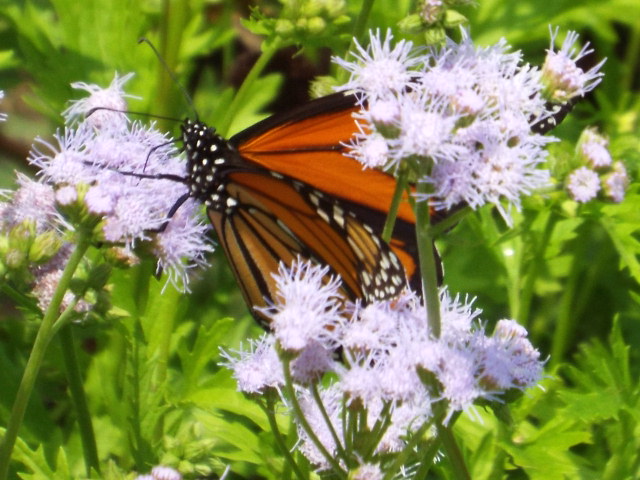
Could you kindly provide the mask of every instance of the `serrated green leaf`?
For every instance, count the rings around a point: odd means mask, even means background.
[[[26,480],[30,479],[39,480],[43,479],[58,480],[66,480],[72,477],[70,472],[65,450],[61,448],[57,450],[55,461],[55,467],[49,465],[44,453],[44,449],[43,445],[38,445],[35,450],[31,449],[22,439],[18,438],[15,445],[12,458],[17,461],[25,465],[29,471],[20,473],[20,477]]]
[[[567,405],[565,413],[575,419],[586,423],[592,423],[611,418],[616,417],[620,409],[624,406],[619,391],[611,389],[589,392],[559,391],[557,396]]]
[[[602,225],[610,237],[616,248],[620,256],[622,265],[628,268],[631,274],[638,283],[640,283],[640,241],[637,236],[640,229],[640,210],[638,207],[640,200],[640,195],[630,193],[620,205],[610,205],[602,208],[603,216],[599,219]]]
[[[255,88],[252,89],[250,93],[246,98],[246,102],[241,106],[229,129],[230,134],[236,133],[256,123],[267,115],[261,111],[274,98],[276,93],[282,82],[282,77],[278,74],[268,74],[256,80]]]

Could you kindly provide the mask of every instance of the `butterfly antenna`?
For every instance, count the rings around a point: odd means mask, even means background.
[[[89,117],[98,111],[108,111],[118,113],[137,115],[147,117],[164,120],[179,122],[183,122],[183,119],[172,117],[159,115],[146,112],[127,110],[119,109],[108,107],[94,107],[86,113],[85,117]]]
[[[180,90],[187,102],[194,115],[194,118],[198,119],[197,111],[196,110],[192,99],[185,88],[178,80],[175,74],[169,67],[165,60],[155,46],[150,40],[145,37],[141,37],[138,41],[139,44],[146,43],[152,50],[163,67],[165,71],[170,77]]]

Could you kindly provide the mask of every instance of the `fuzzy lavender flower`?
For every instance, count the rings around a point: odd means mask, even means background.
[[[545,86],[545,97],[556,103],[564,103],[575,97],[584,95],[595,88],[601,81],[604,75],[600,70],[606,60],[603,60],[586,72],[576,65],[581,59],[593,52],[588,43],[583,46],[578,52],[574,46],[578,42],[579,35],[575,32],[569,31],[560,49],[555,52],[555,41],[558,34],[558,27],[554,30],[550,30],[551,38],[550,47],[547,51],[547,55],[542,70],[542,81]]]
[[[350,478],[353,480],[381,480],[384,478],[384,474],[379,465],[370,463],[366,463],[359,466]]]
[[[182,475],[175,469],[171,467],[163,466],[159,465],[153,467],[150,474],[137,475],[134,480],[182,480]]]
[[[163,466],[156,466],[152,468],[151,475],[156,480],[182,480],[182,475],[175,469],[171,467]]]
[[[241,390],[250,393],[263,392],[265,388],[279,388],[284,381],[274,345],[290,342],[304,347],[283,353],[289,357],[293,351],[296,355],[290,365],[297,399],[307,422],[326,451],[333,456],[339,454],[350,415],[366,410],[367,428],[373,429],[377,421],[388,425],[375,447],[377,453],[391,453],[403,450],[407,436],[433,421],[433,404],[443,402],[447,410],[441,421],[447,422],[454,413],[471,408],[479,400],[500,401],[500,395],[508,390],[529,388],[540,380],[542,368],[538,353],[526,338],[526,329],[509,320],[500,320],[492,336],[486,335],[479,318],[481,311],[473,307],[473,300],[450,295],[443,289],[440,294],[442,329],[440,338],[433,337],[426,321],[426,310],[420,298],[408,291],[392,301],[339,307],[345,300],[340,297],[339,283],[334,279],[327,279],[327,270],[298,260],[291,269],[282,266],[275,277],[279,290],[279,303],[266,310],[275,322],[279,314],[284,316],[286,335],[268,335],[251,347],[253,352],[225,355]],[[300,423],[300,449],[320,470],[331,468],[331,464]],[[332,360],[327,345],[341,349],[343,362]],[[334,372],[335,380],[328,385],[319,381],[324,372]],[[318,389],[326,416],[319,407],[312,389]],[[321,327],[307,324],[318,321]]]
[[[369,47],[365,49],[356,42],[356,53],[351,53],[355,61],[348,61],[338,58],[334,58],[335,62],[346,70],[351,73],[351,79],[341,87],[341,90],[353,90],[371,100],[383,99],[391,97],[407,89],[412,83],[412,68],[420,63],[421,59],[414,54],[412,42],[401,40],[392,48],[391,44],[393,37],[389,29],[383,39],[378,31],[370,33],[370,40]]]
[[[492,336],[488,338],[484,346],[484,357],[482,361],[482,368],[481,383],[484,389],[502,391],[512,388],[519,388],[537,383],[542,377],[542,363],[539,358],[540,354],[532,345],[527,338],[528,333],[526,329],[513,320],[504,319],[497,322]]]
[[[137,122],[131,122],[119,112],[99,109],[82,121],[77,116],[90,113],[98,106],[119,110],[126,108],[125,97],[121,87],[131,76],[117,77],[107,89],[82,83],[73,85],[90,93],[90,97],[75,102],[65,113],[67,120],[79,122],[75,128],[67,127],[64,133],[56,135],[57,146],[41,139],[31,153],[29,162],[41,169],[40,174],[47,183],[60,186],[59,200],[62,205],[68,205],[74,201],[70,186],[83,193],[78,196],[89,213],[102,217],[102,233],[105,241],[126,246],[130,251],[142,243],[149,244],[150,250],[158,259],[158,271],[167,271],[171,283],[181,288],[186,288],[189,269],[206,263],[205,254],[213,249],[206,239],[205,233],[210,227],[198,220],[196,200],[188,199],[172,217],[168,219],[168,212],[188,191],[185,184],[165,179],[139,178],[134,174],[185,176],[185,163],[177,159],[178,153],[171,141],[152,126],[146,127]]]
[[[368,108],[356,115],[361,128],[352,141],[349,154],[368,168],[398,168],[404,161],[417,171],[418,179],[429,184],[432,193],[422,195],[420,199],[429,199],[436,209],[446,209],[464,202],[475,209],[487,203],[494,204],[509,223],[511,207],[520,209],[520,198],[548,185],[550,172],[542,168],[547,156],[545,146],[556,139],[532,132],[531,126],[554,115],[542,93],[541,71],[523,63],[520,52],[510,52],[505,40],[486,48],[475,47],[465,31],[461,43],[449,42],[441,49],[413,51],[410,43],[401,42],[393,49],[389,34],[383,41],[378,34],[371,34],[371,46],[366,50],[359,46],[355,61],[334,60],[352,74],[350,79],[340,90],[356,91]],[[591,78],[585,88],[596,86]]]
[[[614,163],[610,172],[603,176],[603,187],[605,195],[614,202],[619,203],[624,199],[626,191],[629,185],[629,179],[626,168],[623,163],[618,161]]]
[[[10,199],[4,204],[0,214],[0,230],[5,232],[26,220],[33,222],[37,233],[41,233],[47,230],[54,230],[63,228],[67,226],[62,217],[57,210],[55,204],[55,192],[51,186],[31,179],[24,174],[18,173],[17,178],[18,187],[14,193],[4,192]]]
[[[71,84],[72,88],[83,90],[89,93],[88,97],[78,100],[72,100],[70,106],[62,113],[68,124],[77,121],[85,122],[96,128],[125,128],[129,121],[128,117],[122,112],[127,109],[126,98],[140,98],[126,93],[122,87],[135,75],[131,72],[121,77],[116,73],[113,81],[106,89],[96,85],[83,82],[76,82]],[[87,114],[91,115],[85,118]]]
[[[271,335],[264,334],[259,340],[250,340],[248,349],[233,350],[229,352],[222,350],[221,355],[227,360],[223,364],[232,370],[240,391],[251,394],[260,393],[269,388],[278,388],[284,384],[284,378],[281,364],[275,349],[275,338]]]
[[[583,163],[597,170],[605,169],[611,166],[612,162],[611,154],[608,149],[608,142],[607,138],[597,132],[596,128],[588,128],[583,131],[578,144],[578,157]]]
[[[337,295],[340,284],[339,279],[332,278],[325,282],[330,267],[321,267],[304,262],[298,258],[289,267],[281,263],[278,272],[274,277],[278,291],[277,303],[271,307],[260,310],[272,319],[270,325],[281,347],[286,351],[298,352],[307,347],[310,342],[321,342],[329,351],[335,347],[334,338],[332,332],[340,317],[340,300]]]
[[[599,178],[597,173],[586,167],[580,167],[572,172],[568,177],[567,182],[567,189],[571,197],[576,201],[581,203],[585,203],[595,198],[600,190],[601,187]]]

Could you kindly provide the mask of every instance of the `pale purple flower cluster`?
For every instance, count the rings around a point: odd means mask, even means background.
[[[205,263],[204,254],[212,249],[204,233],[211,227],[198,219],[198,203],[189,198],[169,219],[168,212],[188,191],[186,184],[166,179],[142,178],[126,174],[165,175],[186,176],[185,163],[178,158],[178,152],[172,140],[154,128],[130,121],[119,111],[126,108],[125,97],[122,86],[131,76],[117,76],[107,89],[81,83],[72,85],[90,93],[90,97],[74,102],[65,113],[68,126],[63,133],[56,135],[57,146],[41,139],[30,155],[30,162],[39,168],[43,181],[55,187],[55,198],[58,205],[66,206],[79,202],[83,203],[90,214],[102,216],[101,230],[105,241],[115,244],[124,244],[129,251],[145,241],[158,261],[158,269],[167,271],[171,282],[182,288],[186,287],[188,269]]]
[[[55,195],[54,190],[50,185],[33,180],[21,173],[17,173],[16,178],[18,188],[14,191],[3,191],[2,193],[8,200],[0,204],[0,231],[6,232],[25,221],[33,222],[36,233],[42,233],[47,230],[63,229],[65,225],[63,218],[55,208]]]
[[[584,166],[573,171],[568,177],[567,184],[567,188],[571,196],[576,202],[585,203],[596,198],[598,193],[600,190],[600,180],[598,174],[594,171]]]
[[[555,42],[559,29],[550,30],[551,36],[550,47],[547,51],[547,55],[542,70],[543,74],[542,80],[545,86],[545,96],[556,103],[564,103],[579,95],[583,96],[598,85],[604,75],[600,70],[606,60],[603,60],[588,71],[584,71],[576,64],[582,59],[593,52],[588,42],[577,52],[575,46],[580,36],[575,32],[569,31],[560,49],[555,52]]]
[[[6,197],[6,201],[0,202],[0,233],[11,237],[18,230],[22,229],[21,240],[25,247],[30,244],[28,258],[23,258],[26,250],[9,246],[5,251],[3,261],[7,266],[17,268],[24,262],[30,262],[30,272],[33,276],[33,292],[43,312],[48,307],[71,250],[69,245],[62,245],[61,234],[72,227],[55,208],[55,193],[52,186],[31,179],[23,174],[17,173],[17,189],[13,191],[2,191],[2,196]],[[73,293],[66,292],[60,308],[66,308],[76,299]],[[79,298],[74,310],[83,312],[89,310],[90,304]],[[39,244],[39,249],[34,247]]]
[[[270,388],[280,391],[285,379],[277,350],[294,357],[290,372],[298,390],[298,399],[307,421],[326,449],[334,455],[338,450],[336,441],[343,442],[345,409],[366,408],[371,429],[385,411],[391,424],[378,441],[376,451],[382,453],[403,450],[405,434],[418,429],[432,419],[432,405],[443,401],[447,409],[446,421],[453,413],[470,408],[479,399],[499,401],[501,394],[511,389],[524,389],[536,384],[541,379],[543,362],[527,338],[526,330],[511,320],[500,320],[492,335],[487,335],[478,318],[480,313],[469,301],[451,297],[444,289],[441,293],[442,336],[437,338],[432,337],[426,322],[427,315],[420,299],[408,292],[394,300],[366,305],[347,305],[340,293],[340,283],[335,280],[322,283],[326,269],[297,261],[288,269],[281,267],[276,278],[279,290],[278,303],[263,312],[271,317],[274,332],[251,344],[249,350],[224,354],[242,392],[260,393]],[[321,452],[300,426],[300,448],[311,461],[325,469],[328,465]],[[306,387],[311,384],[317,385],[325,372],[332,372],[337,381],[320,389],[324,409],[333,424],[328,425],[319,406]],[[421,372],[428,372],[434,380],[430,383],[422,381]],[[342,362],[335,360],[335,349],[341,350]],[[305,311],[303,304],[312,306]]]
[[[541,167],[547,156],[545,146],[556,139],[533,132],[531,126],[553,115],[548,98],[543,95],[543,72],[523,63],[520,52],[510,52],[505,40],[486,48],[475,47],[465,30],[460,44],[450,41],[441,49],[415,50],[410,42],[400,40],[393,47],[391,33],[382,39],[379,33],[371,33],[369,48],[358,46],[353,61],[334,60],[351,73],[351,79],[339,89],[355,92],[367,107],[356,116],[362,129],[351,145],[351,155],[368,167],[397,168],[402,162],[415,170],[419,180],[429,183],[432,192],[424,196],[437,208],[444,209],[463,203],[475,209],[487,203],[493,203],[508,221],[511,206],[519,208],[521,196],[547,185],[550,173]],[[601,80],[597,68],[585,73],[573,64],[573,71],[551,72],[563,76],[564,85],[573,85],[570,98],[592,89]],[[559,52],[548,51],[557,59],[562,57],[566,65],[570,64],[573,43],[577,37],[573,33]],[[585,48],[578,54],[578,58],[590,52]]]
[[[614,162],[608,149],[608,140],[593,128],[588,128],[582,133],[577,150],[577,157],[581,166],[573,170],[568,176],[566,182],[566,187],[572,199],[580,203],[585,203],[597,198],[598,194],[603,190],[605,199],[618,203],[623,200],[629,183],[628,175],[624,164],[618,160]]]

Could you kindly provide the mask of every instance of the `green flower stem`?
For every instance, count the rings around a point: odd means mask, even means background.
[[[387,215],[381,237],[385,242],[389,243],[392,237],[393,229],[401,201],[408,184],[408,170],[404,169],[400,174],[396,182],[396,186],[390,207]]]
[[[355,21],[352,33],[352,37],[349,48],[347,52],[351,52],[355,51],[356,40],[359,40],[363,44],[368,44],[364,37],[365,32],[374,0],[364,0],[361,8]],[[336,74],[337,85],[340,85],[346,82],[349,76],[349,72],[345,69],[339,68]],[[346,58],[348,54],[344,53],[343,58]]]
[[[442,220],[438,219],[431,227],[431,232],[433,237],[436,238],[442,234],[446,233],[450,229],[457,225],[465,217],[474,211],[470,206],[466,206],[458,209],[454,208],[455,211],[451,212],[447,211],[444,218]]]
[[[434,439],[427,442],[426,448],[421,451],[422,457],[418,468],[415,473],[414,478],[418,479],[427,478],[427,474],[433,466],[435,457],[440,447],[440,443]]]
[[[361,449],[361,454],[365,460],[372,458],[375,453],[375,451],[387,430],[391,425],[391,402],[386,401],[370,433],[365,439],[365,441]]]
[[[343,458],[345,462],[348,462],[348,458],[340,440],[336,432],[333,424],[325,408],[319,393],[316,383],[311,386],[312,395],[331,434],[336,445],[336,449],[339,455],[339,456]]]
[[[159,51],[163,61],[158,62],[158,81],[157,92],[153,106],[153,113],[170,117],[176,117],[179,111],[183,111],[183,106],[178,107],[176,91],[182,88],[172,76],[176,70],[177,66],[185,28],[188,21],[189,7],[184,0],[162,0],[162,13],[159,20]],[[191,99],[185,98],[182,106],[186,102],[190,103]],[[164,62],[171,73],[166,72]],[[194,107],[189,105],[190,110]]]
[[[433,250],[435,240],[431,224],[429,202],[425,201],[418,201],[415,206],[416,216],[416,231],[420,266],[422,277],[422,284],[424,300],[427,312],[428,323],[432,334],[435,338],[439,338],[441,333],[441,323],[440,304],[438,288],[438,271]],[[418,195],[429,193],[429,186],[424,182],[419,182],[416,189]]]
[[[171,343],[174,334],[178,310],[181,304],[180,299],[181,293],[176,289],[170,289],[164,292],[160,301],[162,306],[162,311],[157,314],[154,319],[155,324],[153,331],[155,332],[153,340],[150,344],[154,346],[154,367],[152,379],[150,387],[155,391],[160,390],[167,382],[171,352]],[[154,429],[154,440],[160,444],[165,434],[165,415],[160,415]]]
[[[221,120],[218,126],[218,132],[224,137],[228,136],[230,126],[233,120],[244,103],[248,93],[252,90],[255,82],[264,69],[280,47],[282,42],[279,38],[275,38],[274,40],[268,43],[263,43],[263,50],[261,55],[251,69],[235,96],[225,115]]]
[[[256,402],[263,410],[267,417],[277,445],[298,479],[304,480],[306,477],[296,462],[287,446],[286,442],[279,429],[274,411],[275,411],[275,402],[272,394],[266,393],[267,405],[266,405],[261,401]]]
[[[618,84],[619,91],[622,92],[633,91],[634,87],[633,86],[637,78],[634,72],[637,72],[640,55],[640,31],[636,28],[634,29],[630,29],[629,36],[626,41],[625,49],[626,51],[624,60],[621,61],[621,65],[627,66],[621,71],[621,79]],[[628,100],[626,95],[619,95],[620,100],[618,106],[622,109],[626,108]]]
[[[575,337],[577,325],[576,321],[588,314],[585,309],[598,281],[601,280],[599,276],[603,265],[607,260],[604,249],[594,249],[592,244],[580,241],[576,246],[573,253],[573,261],[560,302],[559,310],[553,335],[550,358],[550,368],[556,367],[563,361],[568,349]],[[584,259],[589,256],[589,268],[585,269]]]
[[[67,378],[69,383],[69,389],[76,414],[82,443],[87,477],[91,478],[94,472],[100,473],[98,452],[90,413],[88,407],[83,385],[81,374],[78,364],[73,336],[72,326],[68,325],[61,329],[58,337],[67,374]]]
[[[75,309],[79,299],[76,296],[69,304],[55,322],[52,328],[51,338],[53,338],[61,329],[69,324],[74,317]]]
[[[552,233],[556,223],[555,220],[556,216],[549,212],[543,212],[546,216],[544,228],[542,235],[535,243],[533,257],[528,266],[522,288],[519,295],[515,295],[519,302],[517,306],[514,310],[516,315],[515,319],[525,327],[529,327],[529,323],[531,311],[531,304],[534,293],[535,284],[539,274],[540,268],[544,263],[544,255]]]
[[[59,315],[59,310],[65,294],[69,287],[74,274],[89,246],[89,238],[81,230],[78,234],[76,246],[70,257],[42,321],[39,329],[20,384],[16,395],[4,438],[0,447],[0,480],[6,480],[8,472],[11,456],[26,409],[30,397],[46,351],[52,337],[53,327]]]
[[[365,40],[363,38],[365,32],[365,28],[367,24],[374,1],[375,0],[363,0],[362,7],[355,22],[353,32],[353,39]]]
[[[331,466],[338,479],[346,480],[347,476],[337,461],[330,452],[329,453],[320,441],[307,421],[300,405],[297,399],[294,388],[290,370],[290,363],[292,363],[285,352],[281,357],[283,364],[283,371],[285,379],[285,388],[290,403],[296,417],[300,425],[320,452]]]
[[[454,478],[462,480],[470,480],[471,477],[467,469],[461,452],[455,440],[451,427],[444,426],[440,421],[437,426],[438,434],[442,444],[453,470]]]
[[[347,451],[354,451],[356,447],[356,434],[358,427],[358,412],[357,410],[345,408],[347,406],[343,404],[343,407],[347,412],[345,427],[346,428],[345,437],[349,440],[345,442],[347,446]]]

